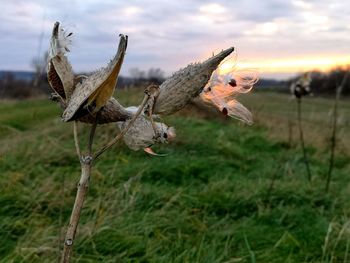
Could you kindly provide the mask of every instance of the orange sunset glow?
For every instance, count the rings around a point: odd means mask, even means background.
[[[292,58],[268,59],[270,58],[262,59],[263,58],[256,59],[252,62],[248,62],[244,60],[240,61],[236,54],[230,59],[225,61],[220,67],[220,73],[225,74],[231,71],[234,66],[238,69],[251,69],[256,71],[263,76],[270,73],[289,73],[293,72],[296,73],[312,71],[317,71],[326,72],[331,70],[337,67],[345,67],[350,65],[350,56],[340,56],[308,57]]]
[[[293,72],[295,73],[311,71],[317,71],[326,72],[331,70],[337,67],[348,67],[350,64],[350,56],[338,56],[310,57],[290,58],[272,59],[257,59],[253,62],[240,61],[236,55],[223,63],[220,68],[220,73],[224,74],[230,71],[234,66],[238,69],[250,69],[258,71],[261,76],[272,73],[289,73]]]
[[[320,71],[328,71],[336,67],[341,66],[346,66],[350,64],[350,56],[334,57],[326,57],[315,57],[289,58],[258,60],[254,62],[238,62],[238,65],[242,67],[259,69],[258,70],[263,73],[288,72],[300,72],[317,70]]]

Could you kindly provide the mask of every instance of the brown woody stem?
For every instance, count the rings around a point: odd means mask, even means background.
[[[76,150],[78,155],[80,159],[81,167],[81,175],[80,180],[77,187],[77,192],[74,204],[65,238],[64,244],[64,248],[62,254],[61,263],[69,263],[71,257],[73,245],[82,209],[87,192],[89,184],[89,179],[91,174],[91,170],[93,161],[97,158],[104,152],[120,140],[130,128],[133,124],[137,118],[142,112],[150,97],[149,89],[146,89],[144,98],[137,111],[130,121],[127,127],[122,131],[112,140],[105,146],[100,150],[93,157],[92,150],[93,140],[98,122],[99,112],[97,115],[95,121],[91,127],[89,138],[89,141],[87,146],[88,150],[88,156],[82,156],[79,144],[77,128],[77,124],[78,123],[74,122],[74,137]]]
[[[88,188],[90,175],[91,173],[91,168],[92,160],[91,156],[82,156],[81,161],[81,175],[80,180],[77,187],[77,192],[74,204],[65,238],[64,247],[61,260],[61,263],[68,263],[71,257],[73,245],[79,220],[80,218],[81,212],[84,202]]]
[[[97,117],[96,120],[92,126],[90,132],[89,140],[88,145],[88,156],[82,156],[80,151],[78,135],[77,128],[77,121],[74,122],[74,137],[76,149],[78,155],[80,160],[81,166],[81,176],[77,188],[77,192],[74,204],[65,238],[64,244],[64,248],[62,254],[61,263],[66,263],[70,262],[73,246],[78,225],[82,209],[87,192],[89,184],[89,180],[91,172],[92,162],[93,160],[91,156],[92,154],[92,146],[97,124]]]
[[[90,131],[88,146],[88,155],[91,156],[92,156],[92,149],[93,141],[97,126],[98,122],[98,119],[100,115],[99,111],[96,116],[95,122],[92,125]]]
[[[306,168],[308,181],[312,182],[311,181],[312,177],[310,168],[307,154],[305,146],[303,131],[302,125],[301,108],[301,98],[298,98],[297,102],[299,103],[297,105],[298,119],[299,133],[300,137],[301,145],[303,153],[303,160]]]
[[[80,161],[81,156],[81,152],[79,144],[78,133],[78,122],[76,121],[74,121],[73,125],[74,139],[76,151],[79,159]]]

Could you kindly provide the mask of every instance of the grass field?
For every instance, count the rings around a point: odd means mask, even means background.
[[[109,151],[94,166],[87,200],[84,207],[74,250],[74,262],[301,262],[350,262],[350,163],[350,101],[341,101],[339,138],[334,172],[329,194],[324,192],[329,156],[328,147],[332,101],[320,98],[308,98],[304,105],[305,134],[313,178],[311,184],[307,180],[298,141],[298,132],[295,119],[295,102],[287,95],[272,93],[256,92],[242,97],[243,104],[253,111],[255,126],[245,126],[234,120],[227,120],[203,114],[189,114],[189,109],[165,119],[167,123],[176,127],[178,136],[172,144],[155,147],[156,151],[170,154],[166,157],[151,157],[142,152],[133,152],[121,144]],[[57,106],[47,100],[33,100],[22,102],[1,102],[0,110],[0,262],[57,262],[65,229],[74,199],[77,181],[80,175],[79,164],[75,153],[71,123],[62,123],[59,118],[60,112]],[[114,135],[118,130],[112,125],[97,129],[97,144],[101,145]],[[137,101],[136,96],[126,91],[119,93],[125,105]],[[87,130],[81,129],[81,138],[87,138]],[[293,136],[289,135],[290,126]]]

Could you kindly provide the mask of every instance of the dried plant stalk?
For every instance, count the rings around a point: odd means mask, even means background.
[[[338,103],[340,99],[341,93],[347,81],[349,75],[349,71],[348,71],[343,78],[342,83],[337,87],[334,102],[333,114],[332,119],[333,120],[332,125],[331,147],[330,152],[330,157],[329,166],[325,188],[325,189],[326,194],[329,190],[330,183],[333,169],[334,165],[334,161],[336,144],[337,129],[338,111]]]
[[[300,138],[301,145],[303,153],[303,160],[306,168],[308,181],[311,181],[312,177],[310,168],[307,154],[305,146],[303,131],[302,122],[301,98],[297,98],[297,107],[298,119],[298,123]]]
[[[80,218],[81,212],[84,202],[88,188],[91,171],[92,157],[91,159],[90,156],[88,156],[81,158],[81,175],[79,183],[78,182],[77,192],[72,212],[65,239],[63,252],[62,254],[61,263],[68,263],[71,257],[73,245],[79,220]]]
[[[76,121],[74,121],[73,128],[74,139],[76,151],[77,153],[77,155],[80,161],[81,156],[81,152],[79,143],[78,134],[78,122]]]

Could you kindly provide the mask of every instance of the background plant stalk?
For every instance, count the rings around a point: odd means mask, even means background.
[[[303,157],[304,163],[306,168],[308,181],[312,182],[311,181],[312,177],[311,175],[311,171],[309,165],[309,163],[305,146],[303,131],[302,125],[301,108],[301,98],[299,98],[298,97],[297,102],[298,121],[299,130],[301,145],[303,153]]]
[[[130,128],[142,112],[150,97],[146,90],[145,93],[146,93],[142,102],[140,105],[138,110],[132,118],[128,126],[123,130],[105,146],[100,149],[94,157],[93,156],[92,148],[95,134],[100,114],[98,112],[94,123],[91,127],[90,132],[88,145],[87,147],[88,151],[88,155],[83,156],[80,149],[79,142],[77,126],[77,122],[74,122],[74,138],[76,150],[78,156],[80,161],[81,167],[81,176],[77,187],[77,191],[76,196],[64,242],[64,246],[60,263],[66,263],[70,262],[73,246],[77,229],[79,222],[80,217],[84,202],[87,194],[93,161],[108,149],[119,141],[123,136]]]

